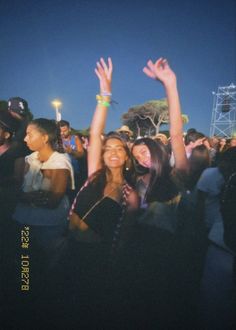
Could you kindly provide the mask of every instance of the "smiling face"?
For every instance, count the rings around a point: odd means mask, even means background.
[[[109,168],[116,168],[123,167],[125,163],[128,158],[128,156],[123,143],[119,139],[113,138],[111,138],[106,141],[104,148],[103,158],[105,165]]]
[[[141,144],[139,145],[135,145],[132,150],[132,153],[134,157],[138,162],[141,166],[148,168],[151,168],[151,156],[150,152],[148,148],[145,144]]]
[[[26,131],[26,135],[24,139],[24,140],[31,151],[39,151],[45,146],[48,141],[48,137],[47,134],[42,133],[37,127],[37,126],[33,124],[29,124]]]

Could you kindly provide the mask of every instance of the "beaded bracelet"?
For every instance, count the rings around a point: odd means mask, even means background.
[[[105,107],[109,107],[110,106],[110,102],[106,100],[105,100],[103,95],[96,95],[96,99],[98,103],[99,104],[105,106]]]
[[[112,93],[104,91],[103,93],[102,91],[100,95],[103,96],[110,96],[111,98],[112,94]]]

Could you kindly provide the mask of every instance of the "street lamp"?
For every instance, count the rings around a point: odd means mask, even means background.
[[[56,114],[56,121],[60,121],[61,119],[61,114],[59,110],[62,106],[62,102],[60,100],[56,99],[51,102],[51,103],[54,108],[55,108]]]

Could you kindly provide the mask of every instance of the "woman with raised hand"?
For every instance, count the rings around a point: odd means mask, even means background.
[[[161,82],[166,92],[169,112],[170,134],[171,145],[175,160],[175,168],[170,167],[170,159],[167,151],[162,144],[149,138],[141,138],[136,140],[132,147],[132,153],[138,163],[144,170],[137,181],[137,189],[140,195],[143,212],[138,218],[131,238],[132,246],[130,258],[133,270],[135,299],[134,304],[139,312],[135,312],[134,319],[140,324],[146,321],[141,312],[145,307],[149,316],[150,324],[154,327],[158,325],[168,327],[168,321],[171,327],[175,323],[183,306],[179,298],[181,292],[183,300],[190,297],[192,288],[185,286],[184,281],[190,284],[192,272],[184,272],[187,266],[192,267],[191,263],[195,248],[192,244],[192,237],[187,231],[183,232],[186,228],[184,221],[188,222],[188,227],[194,224],[194,218],[188,203],[184,201],[182,193],[183,185],[180,178],[188,173],[188,164],[184,146],[181,113],[176,76],[170,67],[166,59],[160,58],[154,62],[149,60],[143,70],[147,77]],[[186,320],[188,316],[186,312]]]
[[[124,215],[124,211],[131,211],[138,207],[138,202],[137,195],[131,187],[132,182],[128,182],[131,163],[129,151],[125,142],[120,138],[119,134],[111,134],[103,139],[102,136],[104,132],[107,113],[111,100],[112,62],[109,57],[107,64],[102,57],[97,63],[95,71],[100,83],[100,95],[97,95],[97,104],[90,128],[90,140],[88,150],[88,180],[83,188],[79,193],[74,203],[70,217],[70,229],[77,228],[77,233],[83,240],[93,238],[107,244],[107,248],[111,249],[115,242],[114,232],[117,224],[120,223],[120,217]],[[117,213],[113,219],[107,208],[102,207],[106,203],[111,204],[111,210],[117,209]],[[94,198],[90,193],[87,199],[87,204],[79,202],[92,187]],[[102,216],[94,216],[96,212],[106,211]]]
[[[129,150],[126,144],[118,134],[110,134],[106,137],[102,138],[104,132],[107,113],[111,102],[112,62],[109,57],[107,63],[102,57],[97,63],[95,71],[100,83],[100,93],[97,97],[97,105],[93,117],[90,130],[90,140],[88,150],[88,171],[89,177],[86,183],[77,196],[74,202],[70,216],[70,227],[73,238],[71,241],[71,250],[78,265],[78,282],[79,288],[78,298],[84,296],[86,300],[80,301],[83,306],[88,304],[95,314],[100,315],[97,308],[105,310],[104,305],[101,300],[108,301],[98,293],[98,289],[104,288],[102,295],[108,289],[103,286],[111,283],[108,279],[108,274],[121,246],[124,229],[129,224],[131,213],[138,208],[139,202],[138,196],[132,188],[130,180],[130,172],[132,172],[130,156]],[[85,324],[89,318],[85,312]]]
[[[169,164],[169,156],[166,150],[162,146],[161,144],[148,138],[142,138],[135,141],[132,148],[132,154],[140,165],[147,169],[146,174],[141,179],[142,183],[146,188],[142,197],[144,203],[152,199],[162,201],[168,201],[179,195],[172,183],[172,169]],[[170,134],[171,147],[175,158],[175,169],[181,171],[188,171],[188,163],[185,151],[183,139],[183,127],[180,104],[175,73],[171,69],[166,59],[160,58],[154,64],[150,59],[147,63],[147,66],[144,67],[143,72],[149,77],[153,79],[158,80],[163,84],[166,92],[169,112]]]

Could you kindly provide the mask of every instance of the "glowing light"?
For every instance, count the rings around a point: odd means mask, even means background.
[[[53,106],[55,109],[59,109],[62,105],[62,102],[60,100],[56,99],[51,102]]]
[[[62,117],[60,112],[59,110],[62,106],[62,102],[60,100],[56,99],[51,102],[51,103],[54,108],[56,112],[56,121],[60,121]]]

